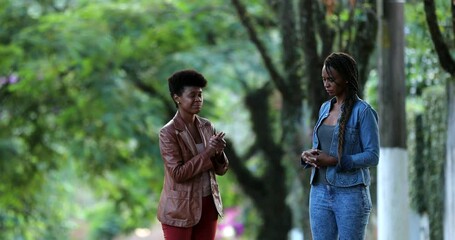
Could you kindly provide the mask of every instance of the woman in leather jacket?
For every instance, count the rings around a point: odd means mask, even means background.
[[[312,168],[310,181],[311,185],[309,206],[311,231],[314,240],[329,240],[342,239],[359,240],[365,238],[365,231],[371,210],[371,201],[369,186],[371,181],[369,167],[377,166],[379,158],[379,142],[378,119],[376,111],[367,103],[358,97],[358,74],[357,65],[354,59],[346,53],[333,53],[326,58],[322,71],[322,79],[324,87],[331,99],[321,105],[318,119],[313,132],[313,148],[302,152],[301,161],[305,168]]]
[[[206,86],[207,82],[203,75],[193,70],[182,70],[173,74],[168,80],[170,94],[178,110],[173,118],[161,128],[159,136],[159,143],[161,155],[164,162],[164,182],[158,208],[157,218],[161,222],[165,240],[211,240],[215,238],[218,216],[222,216],[223,212],[222,202],[215,175],[224,175],[228,169],[229,162],[224,153],[226,145],[223,132],[216,132],[212,124],[208,120],[197,115],[200,111],[203,105],[202,89]]]

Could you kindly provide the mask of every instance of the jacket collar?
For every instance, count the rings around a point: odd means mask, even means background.
[[[185,123],[179,112],[180,111],[177,111],[173,118],[175,128],[180,131],[184,131],[186,128]],[[207,121],[201,118],[197,115],[195,115],[195,126],[196,124],[197,128],[201,128],[202,126],[206,124]]]
[[[337,102],[336,99],[336,97],[334,97],[329,100],[330,104],[331,105],[332,105]],[[359,101],[360,99],[358,95],[356,93],[355,97],[356,101]],[[344,104],[343,102],[343,104],[342,107]]]
[[[193,139],[190,134],[186,127],[185,123],[179,112],[177,110],[177,112],[173,118],[174,124],[175,129],[178,131],[178,135],[181,137],[192,153],[193,155],[197,155],[198,153],[196,146]],[[208,123],[208,121],[196,115],[195,118],[197,129],[198,129],[202,139],[204,146],[206,146],[206,136],[202,133],[204,133],[201,129],[204,125]]]

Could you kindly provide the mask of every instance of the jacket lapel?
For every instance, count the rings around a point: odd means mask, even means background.
[[[198,152],[195,144],[193,139],[190,134],[188,129],[187,129],[183,120],[180,116],[178,112],[177,112],[174,117],[173,119],[175,124],[176,132],[177,130],[177,135],[181,137],[182,140],[185,144],[190,150],[193,155],[194,156],[198,154]]]
[[[194,156],[198,154],[198,152],[193,139],[190,134],[188,130],[185,129],[184,131],[180,132],[180,135],[183,141],[187,146],[190,150],[193,155]]]
[[[207,147],[207,145],[208,141],[212,134],[210,132],[210,128],[207,128],[205,125],[206,122],[201,121],[199,117],[197,115],[196,117],[197,124],[198,126],[198,130],[203,142],[205,147]]]

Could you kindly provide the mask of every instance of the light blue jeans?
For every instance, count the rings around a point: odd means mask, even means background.
[[[310,221],[313,240],[363,240],[365,237],[365,232],[372,206],[369,188],[363,185],[359,185],[351,187],[336,187],[329,185],[321,184],[311,185],[309,206],[310,214]]]

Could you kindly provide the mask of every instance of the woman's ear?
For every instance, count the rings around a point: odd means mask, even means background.
[[[179,100],[179,96],[176,94],[174,94],[173,97],[174,101],[178,104],[180,104]]]

